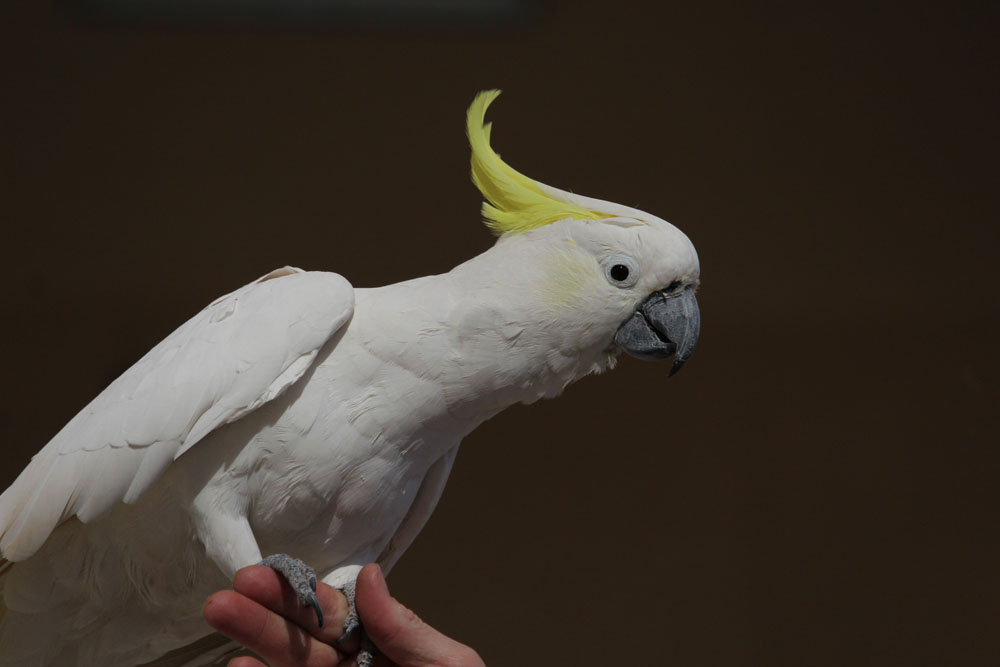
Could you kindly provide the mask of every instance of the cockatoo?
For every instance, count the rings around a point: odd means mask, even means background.
[[[673,357],[672,373],[691,357],[699,331],[699,261],[693,245],[679,229],[650,213],[546,186],[512,169],[492,150],[485,112],[500,91],[477,95],[467,114],[473,180],[484,196],[483,218],[499,238],[490,249],[445,273],[371,289],[356,289],[341,275],[282,267],[213,302],[150,351],[83,409],[39,452],[0,498],[0,583],[6,608],[0,628],[0,665],[113,666],[171,659],[170,664],[209,664],[228,647],[204,650],[210,630],[200,614],[207,595],[228,585],[237,570],[284,551],[298,559],[282,570],[307,604],[310,600],[294,563],[310,565],[322,581],[347,589],[363,564],[376,561],[388,572],[419,533],[438,501],[464,436],[508,406],[556,396],[572,381],[611,368],[621,350],[647,360]]]

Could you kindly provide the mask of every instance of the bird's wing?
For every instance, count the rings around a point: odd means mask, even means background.
[[[436,506],[443,491],[460,447],[456,444],[430,467],[406,515],[388,544],[376,560],[384,572],[388,573],[423,528]]]
[[[156,346],[77,414],[33,459],[14,483],[0,497],[0,553],[10,561],[22,560],[34,553],[58,524],[75,514],[84,523],[98,518],[119,502],[134,503],[160,476],[171,462],[217,427],[236,420],[279,395],[306,372],[322,347],[352,318],[354,304],[353,287],[342,277],[334,273],[310,272],[288,267],[274,271],[212,303]]]

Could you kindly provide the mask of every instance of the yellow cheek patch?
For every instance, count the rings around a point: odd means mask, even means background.
[[[574,254],[555,254],[546,262],[543,283],[543,299],[547,304],[563,307],[574,307],[579,300],[594,297],[596,281],[601,279],[600,271],[592,259]]]
[[[499,94],[499,89],[480,92],[469,107],[467,114],[467,132],[472,152],[471,156],[472,178],[485,199],[482,209],[485,224],[497,234],[525,232],[566,218],[584,220],[611,217],[556,198],[542,190],[537,182],[515,170],[504,162],[490,146],[491,123],[484,123],[486,110]]]

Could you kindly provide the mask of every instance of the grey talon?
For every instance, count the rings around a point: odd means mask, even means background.
[[[338,644],[342,643],[348,639],[360,625],[356,606],[355,583],[351,581],[339,589],[344,595],[347,600],[348,606],[348,613],[343,624],[343,634],[337,641]]]
[[[322,627],[324,623],[324,618],[323,613],[317,598],[314,595],[310,601],[311,605],[315,611],[317,616],[318,626]]]
[[[317,578],[313,569],[300,560],[284,554],[275,554],[263,558],[260,563],[274,570],[283,576],[292,588],[301,604],[312,607],[316,613],[319,627],[323,627],[323,614],[315,593],[317,584]]]
[[[365,632],[358,615],[356,605],[356,582],[352,580],[336,588],[346,597],[348,604],[348,613],[343,624],[343,634],[335,643],[339,645],[349,639],[356,631],[360,633],[360,648],[354,659],[358,667],[373,667],[377,653],[377,649]]]

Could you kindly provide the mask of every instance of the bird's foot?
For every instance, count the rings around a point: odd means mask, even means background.
[[[348,604],[348,613],[343,625],[343,635],[337,640],[337,644],[341,644],[346,641],[357,631],[360,635],[360,648],[355,658],[358,667],[372,667],[376,653],[376,648],[365,632],[357,612],[355,591],[356,585],[356,579],[352,577],[342,584],[333,586],[346,597]]]
[[[264,558],[260,564],[271,568],[283,576],[290,585],[300,602],[305,606],[311,606],[316,612],[318,624],[321,628],[323,624],[323,614],[316,595],[317,578],[313,569],[300,560],[284,554],[274,554]],[[354,614],[356,623],[357,616],[352,603],[351,609]]]

